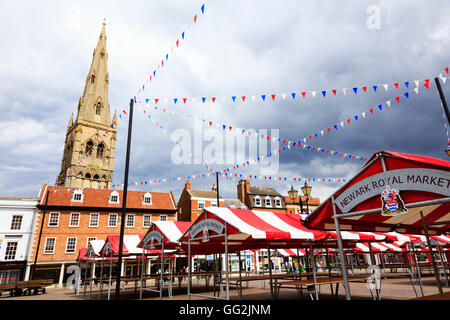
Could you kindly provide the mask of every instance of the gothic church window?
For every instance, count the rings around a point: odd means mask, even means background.
[[[96,106],[96,114],[99,115],[100,115],[101,109],[101,105],[99,101]]]
[[[95,81],[95,77],[93,74],[91,77],[91,83],[93,84]]]
[[[104,144],[100,143],[97,148],[97,158],[103,158],[104,150]]]
[[[94,146],[94,143],[92,141],[88,141],[86,145],[85,153],[89,156],[92,155],[92,151]]]

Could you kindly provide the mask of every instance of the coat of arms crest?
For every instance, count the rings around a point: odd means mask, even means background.
[[[391,189],[388,185],[381,195],[382,207],[382,216],[395,216],[407,213],[407,209],[404,204],[404,203],[399,194],[399,191],[395,189]]]

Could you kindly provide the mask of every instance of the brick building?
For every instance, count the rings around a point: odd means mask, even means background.
[[[320,204],[320,199],[318,198],[308,197],[308,202],[306,202],[307,199],[304,195],[300,198],[302,199],[303,207],[303,211],[306,215],[307,212],[309,207],[309,213],[310,213],[316,209]],[[284,199],[288,213],[294,213],[299,214],[301,213],[300,204],[299,205],[300,201],[299,195],[294,201],[291,200],[289,196],[284,196]]]
[[[268,187],[262,187],[250,186],[249,180],[240,180],[237,186],[237,195],[239,200],[243,203],[251,210],[257,210],[277,212],[281,212],[286,213],[287,211],[286,205],[284,199],[282,195],[272,188]]]
[[[65,269],[72,264],[76,264],[79,249],[86,248],[90,240],[105,240],[108,235],[120,235],[120,224],[123,194],[122,190],[88,189],[75,189],[64,187],[44,186],[40,195],[34,225],[33,239],[29,255],[27,268],[29,269],[33,266],[43,216],[45,210],[45,218],[42,227],[42,234],[38,254],[36,270],[34,279],[47,278],[53,278],[55,282],[62,285],[69,274],[65,274]],[[172,192],[161,192],[127,191],[127,210],[125,219],[125,235],[144,235],[153,220],[175,220],[177,204]],[[31,279],[33,273],[31,268]]]

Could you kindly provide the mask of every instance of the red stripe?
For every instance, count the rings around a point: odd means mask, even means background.
[[[276,228],[270,224],[261,219],[257,216],[250,210],[234,209],[228,209],[240,219],[252,227],[265,232],[267,239],[287,239],[291,238],[290,232],[285,232],[281,230]]]

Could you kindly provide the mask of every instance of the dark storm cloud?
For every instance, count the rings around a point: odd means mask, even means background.
[[[185,128],[193,135],[193,122],[185,118],[188,114],[238,128],[279,129],[281,138],[298,140],[345,121],[345,127],[313,139],[310,144],[345,153],[369,157],[376,151],[390,150],[443,158],[446,141],[439,98],[433,80],[428,91],[421,83],[418,96],[412,89],[415,85],[410,82],[409,99],[403,97],[400,104],[393,100],[391,107],[379,111],[376,106],[407,91],[402,87],[396,91],[391,84],[389,92],[380,87],[377,92],[353,94],[352,87],[423,79],[436,76],[449,64],[450,25],[446,16],[450,6],[446,1],[348,1],[344,2],[326,1],[207,1],[205,15],[200,17],[197,25],[190,28],[181,47],[172,54],[170,49],[204,2],[191,0],[155,2],[133,1],[126,5],[119,1],[49,1],[33,4],[27,1],[0,3],[0,30],[7,45],[0,47],[0,144],[1,148],[0,195],[36,196],[37,186],[44,182],[54,183],[59,170],[67,123],[81,96],[103,17],[107,16],[111,110],[120,113],[161,59],[169,52],[169,61],[143,96],[168,98],[167,108],[176,111],[176,116],[153,112],[151,116],[169,131]],[[174,165],[170,159],[174,142],[146,118],[137,105],[134,118],[130,182],[207,173],[200,165]],[[280,154],[279,177],[351,177],[364,163],[297,149]],[[114,182],[122,184],[127,126],[127,118],[119,121]],[[284,100],[278,97],[276,102],[261,102],[260,94],[300,92],[318,90],[316,98]],[[226,102],[173,104],[170,98],[228,96]],[[372,5],[380,7],[381,29],[367,29],[367,8]],[[156,191],[174,190],[177,197],[184,184],[177,181],[139,187]],[[323,199],[338,187],[338,183],[325,184],[313,183],[313,193]],[[220,191],[227,197],[236,197],[236,183],[223,180]],[[271,185],[284,194],[289,186],[288,182],[251,181],[258,185]],[[231,95],[256,95],[259,102],[231,103]],[[193,187],[209,189],[216,179],[192,179]],[[344,88],[348,88],[347,95],[321,97],[320,91]],[[238,174],[259,174],[256,165]],[[230,165],[212,165],[216,170]],[[374,106],[374,116],[367,113]],[[367,112],[366,119],[362,119],[361,112]],[[449,93],[448,81],[443,90]],[[353,119],[347,127],[347,118]]]

